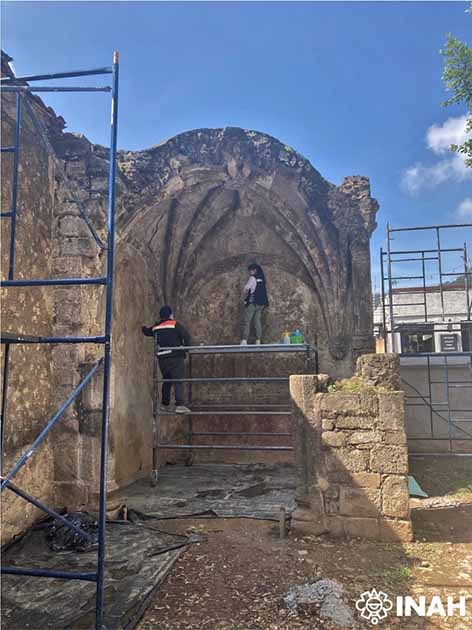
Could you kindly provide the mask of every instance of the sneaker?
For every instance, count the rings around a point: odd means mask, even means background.
[[[173,408],[170,404],[168,405],[160,404],[159,407],[159,412],[162,413],[173,413]]]
[[[175,412],[178,414],[190,414],[191,412],[191,411],[187,406],[183,405],[176,405]]]
[[[260,339],[256,339],[255,344],[257,345],[261,345],[261,341]]]
[[[242,341],[241,339],[240,345],[247,345],[247,340],[243,339]]]

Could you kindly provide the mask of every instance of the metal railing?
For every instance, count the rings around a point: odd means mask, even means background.
[[[309,344],[284,344],[197,346],[164,348],[165,350],[184,351],[189,354],[188,377],[180,379],[159,379],[158,358],[159,345],[155,334],[154,341],[153,386],[153,407],[152,422],[153,428],[151,485],[156,485],[158,480],[159,456],[159,449],[180,449],[189,451],[190,458],[193,449],[284,452],[293,451],[293,446],[280,446],[240,444],[193,444],[193,437],[283,437],[291,437],[292,433],[283,431],[274,432],[262,431],[249,432],[243,431],[194,431],[192,418],[196,416],[291,416],[291,405],[271,404],[250,404],[230,403],[223,405],[207,404],[192,406],[193,386],[198,384],[225,385],[240,383],[284,383],[288,386],[289,376],[263,376],[243,377],[237,376],[229,377],[223,376],[193,377],[192,357],[200,355],[264,355],[270,353],[305,354],[305,371],[314,373],[318,372],[318,355],[316,347]],[[187,422],[185,434],[187,443],[161,442],[159,436],[160,425],[159,420],[160,416],[172,416],[173,412],[163,412],[159,410],[159,385],[164,383],[187,383],[189,387],[189,403],[191,407],[191,412],[185,415]]]

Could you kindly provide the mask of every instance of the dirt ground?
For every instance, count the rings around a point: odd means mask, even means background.
[[[410,629],[433,628],[468,630],[472,629],[472,459],[440,458],[435,460],[425,459],[411,461],[410,471],[430,497],[422,500],[412,499],[412,514],[415,532],[415,542],[407,544],[391,544],[359,540],[343,541],[321,537],[299,537],[294,531],[284,540],[279,540],[277,524],[250,519],[184,519],[164,522],[167,530],[182,533],[197,531],[203,533],[207,541],[189,547],[154,598],[139,625],[138,630],[173,629],[250,630],[333,629],[337,627],[318,616],[316,612],[298,614],[290,611],[283,605],[283,596],[290,587],[323,578],[335,579],[345,587],[347,603],[355,610],[355,602],[361,593],[374,587],[383,590],[392,598],[398,595],[455,595],[469,596],[467,617],[389,618],[378,625],[383,628],[398,627]],[[370,622],[359,622],[359,627],[372,627]]]

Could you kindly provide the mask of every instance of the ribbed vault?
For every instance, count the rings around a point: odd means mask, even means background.
[[[147,151],[120,154],[119,163],[126,193],[122,195],[119,222],[119,237],[139,251],[146,260],[154,281],[157,303],[170,303],[201,341],[219,343],[237,341],[239,334],[240,293],[248,262],[256,260],[266,268],[272,303],[266,322],[266,341],[276,341],[286,327],[300,326],[312,340],[316,336],[322,349],[327,370],[337,363],[336,372],[348,372],[361,337],[364,345],[371,332],[369,264],[368,250],[377,204],[370,196],[368,179],[360,177],[346,178],[340,188],[330,184],[299,154],[266,134],[230,128],[187,132]]]

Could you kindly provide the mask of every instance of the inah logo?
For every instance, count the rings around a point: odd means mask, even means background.
[[[363,592],[356,603],[356,609],[361,612],[361,616],[366,619],[371,621],[372,625],[377,625],[382,620],[387,617],[388,612],[392,609],[393,605],[387,594],[382,591],[377,591],[374,587],[372,590]]]

